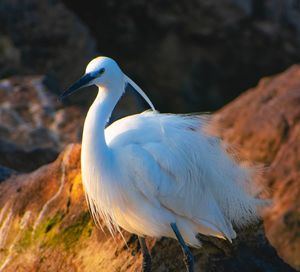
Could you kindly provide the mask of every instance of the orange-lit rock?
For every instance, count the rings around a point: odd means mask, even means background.
[[[293,66],[282,74],[261,80],[258,86],[245,93],[220,111],[217,116],[223,128],[222,132],[225,139],[240,146],[244,156],[250,161],[262,163],[266,165],[265,173],[266,185],[273,200],[273,206],[267,210],[264,216],[264,223],[267,237],[280,255],[284,260],[300,270],[300,155],[300,66]]]
[[[266,184],[271,188],[270,192],[274,199],[274,205],[265,212],[264,221],[267,235],[275,249],[271,247],[265,237],[261,223],[239,232],[232,245],[220,240],[200,237],[204,245],[202,249],[192,249],[195,256],[196,271],[211,272],[241,271],[245,272],[262,271],[282,272],[295,271],[278,257],[275,248],[285,261],[296,268],[299,268],[299,207],[299,135],[300,67],[296,66],[286,72],[273,78],[265,79],[254,89],[250,90],[215,115],[224,128],[222,132],[227,141],[241,146],[245,157],[254,162],[266,163],[268,167],[265,176]],[[136,238],[124,231],[124,239],[118,234],[114,240],[109,234],[96,229],[89,215],[81,183],[80,172],[80,145],[73,144],[68,146],[55,162],[44,166],[29,174],[14,175],[0,184],[0,271],[8,272],[19,271],[139,271],[141,263],[141,256]],[[165,239],[147,239],[153,258],[153,271],[184,271],[181,250],[175,240]]]
[[[30,174],[14,176],[0,184],[0,271],[10,272],[15,271],[139,271],[141,264],[141,257],[136,237],[124,232],[124,239],[118,234],[114,240],[109,234],[95,228],[89,214],[80,180],[80,145],[73,144],[68,146],[55,162],[42,167]],[[196,267],[201,267],[202,271],[239,271],[245,266],[244,271],[253,271],[266,267],[275,271],[293,271],[277,257],[275,250],[270,247],[265,239],[260,225],[251,228],[241,233],[238,239],[231,245],[223,241],[212,239],[202,238],[204,247],[193,251],[196,261]],[[162,239],[158,241],[148,239],[153,258],[153,271],[183,271],[182,253],[176,241],[168,239]]]
[[[127,249],[121,236],[116,237],[116,241],[96,229],[89,215],[81,185],[80,172],[80,145],[73,144],[68,146],[54,163],[42,167],[30,174],[15,176],[1,183],[0,194],[0,271],[91,271],[94,267],[98,271],[112,271],[116,268],[123,268],[125,272],[127,267],[138,267],[140,259],[130,255],[132,251]],[[129,234],[124,234],[125,239],[129,238]]]

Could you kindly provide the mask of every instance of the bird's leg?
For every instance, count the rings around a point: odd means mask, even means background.
[[[177,227],[176,223],[172,223],[170,224],[176,236],[178,241],[180,244],[184,254],[184,261],[188,272],[194,272],[194,258],[190,250],[186,244],[184,240]]]
[[[141,249],[143,255],[143,259],[142,270],[144,272],[151,272],[151,265],[152,267],[151,261],[151,257],[148,250],[145,240],[145,238],[143,237],[138,236],[139,241]]]

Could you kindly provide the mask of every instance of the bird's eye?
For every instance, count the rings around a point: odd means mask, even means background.
[[[99,75],[102,75],[105,71],[104,67],[103,69],[102,67],[98,72]]]

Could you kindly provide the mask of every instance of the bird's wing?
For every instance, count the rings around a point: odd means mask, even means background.
[[[203,119],[173,115],[165,115],[152,113],[145,113],[147,114],[135,116],[119,122],[117,132],[115,127],[110,128],[112,131],[107,132],[108,141],[111,147],[117,152],[116,156],[124,171],[123,175],[128,175],[135,185],[136,189],[140,191],[145,197],[155,205],[161,205],[179,215],[194,221],[196,223],[202,224],[222,234],[229,239],[234,238],[234,232],[231,223],[226,219],[219,206],[211,189],[211,184],[209,184],[211,178],[210,173],[213,171],[211,163],[207,157],[207,153],[214,150],[206,150],[209,144],[213,145],[217,139],[207,136],[199,131],[205,122]]]

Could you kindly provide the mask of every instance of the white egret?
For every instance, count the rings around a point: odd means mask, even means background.
[[[97,85],[99,89],[97,97],[89,109],[84,124],[81,158],[82,170],[82,178],[87,200],[93,217],[98,224],[101,217],[113,235],[122,228],[139,236],[143,258],[143,271],[151,271],[151,258],[145,243],[144,237],[170,237],[178,240],[183,250],[185,263],[188,271],[193,271],[193,257],[188,246],[199,247],[202,243],[195,237],[199,233],[230,240],[237,236],[232,226],[243,226],[257,217],[257,209],[264,202],[252,196],[249,189],[252,179],[252,169],[240,166],[223,148],[219,139],[205,132],[206,118],[194,115],[162,114],[156,111],[146,94],[130,79],[123,73],[115,61],[106,57],[97,57],[88,64],[85,75],[61,95],[62,99],[84,86]],[[128,83],[151,105],[152,110],[123,118],[105,128],[115,106],[122,95]]]

